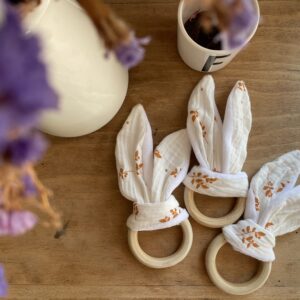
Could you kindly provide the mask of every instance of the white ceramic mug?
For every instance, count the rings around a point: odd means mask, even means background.
[[[177,44],[179,53],[184,62],[190,67],[195,70],[205,72],[213,72],[221,69],[225,67],[243,48],[250,40],[256,32],[259,22],[260,12],[258,2],[257,0],[248,0],[253,2],[258,16],[257,21],[251,33],[243,45],[237,48],[228,50],[213,50],[205,48],[196,43],[188,34],[185,29],[184,24],[196,11],[201,11],[206,10],[205,1],[197,0],[181,0],[178,9],[178,21]]]

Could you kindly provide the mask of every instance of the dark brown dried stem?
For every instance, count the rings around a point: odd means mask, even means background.
[[[116,47],[120,42],[124,42],[130,38],[130,29],[127,24],[116,15],[110,8],[110,7],[99,0],[77,0],[90,17],[95,25],[99,33],[103,39],[107,48],[112,49]]]

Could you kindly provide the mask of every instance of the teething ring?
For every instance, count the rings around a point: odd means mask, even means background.
[[[222,217],[216,218],[206,216],[200,212],[196,205],[194,198],[194,191],[186,187],[185,186],[184,197],[185,205],[189,213],[193,218],[196,221],[202,225],[212,228],[221,228],[227,225],[235,223],[243,214],[245,208],[246,198],[241,197],[237,199],[234,208],[226,215]]]
[[[216,257],[219,251],[227,242],[225,239],[223,234],[221,233],[212,241],[207,250],[205,260],[207,272],[212,282],[220,289],[229,294],[238,295],[244,295],[249,294],[255,291],[264,285],[268,278],[271,272],[272,262],[260,262],[259,268],[257,272],[252,279],[246,282],[240,283],[233,283],[226,280],[220,275],[217,269],[216,262]]]
[[[180,224],[182,228],[183,234],[183,240],[181,245],[177,251],[169,256],[160,258],[151,256],[144,252],[142,248],[140,247],[138,239],[138,231],[132,231],[130,228],[128,231],[128,240],[129,246],[134,256],[143,264],[149,267],[154,268],[165,268],[173,266],[180,262],[186,257],[189,252],[192,245],[193,238],[193,234],[191,225],[189,221],[185,220]]]

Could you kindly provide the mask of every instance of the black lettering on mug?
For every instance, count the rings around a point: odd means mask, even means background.
[[[209,71],[212,65],[218,65],[223,63],[223,61],[215,61],[218,59],[228,57],[232,54],[227,54],[229,55],[215,56],[209,56],[202,69],[202,71],[207,72]]]

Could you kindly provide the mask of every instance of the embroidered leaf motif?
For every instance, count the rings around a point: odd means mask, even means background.
[[[198,189],[200,188],[205,189],[209,189],[209,185],[214,183],[214,182],[218,180],[217,178],[212,178],[205,174],[193,172],[193,174],[188,176],[191,177],[191,184],[195,186],[197,190]]]
[[[177,217],[179,214],[179,213],[176,208],[175,209],[171,209],[170,211],[173,216],[173,218]]]
[[[198,116],[198,112],[196,111],[190,111],[190,114],[192,118],[192,121],[195,122],[197,120]]]
[[[172,172],[171,170],[170,176],[174,176],[172,177],[176,178],[178,174],[178,171],[176,167]]]
[[[136,150],[134,156],[135,161],[139,161],[140,159],[139,152],[140,151]]]
[[[206,139],[205,140],[207,134],[206,127],[203,122],[200,121],[200,125],[202,130],[202,135],[206,142],[207,142]]]
[[[265,229],[267,229],[272,226],[275,225],[271,222],[267,222],[265,226]]]
[[[154,152],[154,156],[158,158],[162,158],[161,154],[160,154],[159,150],[156,149]]]
[[[269,197],[269,198],[273,196],[274,185],[273,182],[269,181],[268,181],[266,185],[263,187],[264,193],[265,191],[265,196]]]
[[[167,217],[164,218],[159,220],[159,222],[164,223],[168,222],[169,220],[170,222],[170,217],[165,216]]]
[[[266,234],[264,232],[256,230],[256,227],[251,228],[251,226],[247,226],[247,227],[242,229],[242,234],[241,232],[242,238],[242,243],[246,245],[247,248],[250,248],[251,246],[255,248],[259,248],[258,240],[259,240],[264,237],[265,237]]]
[[[119,174],[120,178],[124,179],[128,176],[128,172],[126,170],[125,172],[123,168],[120,168]]]
[[[135,165],[136,170],[136,174],[139,175],[140,175],[139,170],[143,168],[143,163],[136,163],[136,167]]]
[[[176,218],[181,212],[181,210],[177,208],[172,209],[170,210],[170,214],[169,216],[165,216],[164,218],[159,220],[159,222],[164,223],[165,223],[171,220],[172,219]]]
[[[257,196],[256,198],[255,196],[255,209],[256,211],[260,211],[260,201]]]
[[[255,232],[255,237],[259,239],[264,236],[265,236],[265,233],[261,232]]]
[[[239,89],[242,91],[246,91],[246,87],[244,82],[243,81],[239,81],[237,87]]]
[[[286,183],[282,182],[280,183],[280,187],[277,187],[279,188],[275,191],[278,193],[282,191],[283,191],[283,189],[287,186],[285,185],[291,182],[287,181]]]

